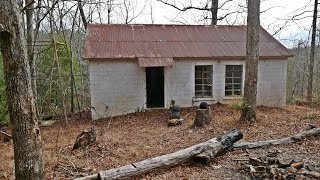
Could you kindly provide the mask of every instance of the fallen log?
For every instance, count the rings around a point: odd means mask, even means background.
[[[201,163],[208,163],[212,159],[222,153],[227,151],[236,141],[240,140],[243,136],[241,132],[236,129],[232,129],[226,133],[221,136],[211,139],[207,141],[173,153],[151,158],[138,162],[130,164],[117,168],[99,172],[98,174],[80,178],[78,180],[100,179],[104,180],[108,179],[125,179],[145,173],[155,169],[162,168],[171,167],[180,164],[193,161]]]
[[[235,143],[233,146],[234,149],[251,149],[263,147],[278,145],[285,144],[294,143],[302,140],[308,137],[320,135],[320,128],[314,128],[297,134],[296,134],[292,136],[280,139],[276,139],[263,141],[249,142]]]
[[[76,180],[96,180],[98,178],[98,174],[96,174],[98,173],[94,174],[83,177],[75,179]]]

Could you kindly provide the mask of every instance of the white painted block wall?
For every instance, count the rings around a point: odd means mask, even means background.
[[[97,119],[101,117],[119,115],[133,112],[139,109],[146,108],[145,69],[138,66],[138,62],[134,60],[128,60],[102,61],[91,61],[89,66],[90,78],[91,106],[95,108],[92,111],[92,118]],[[183,107],[187,107],[197,105],[202,101],[206,101],[210,103],[220,102],[224,103],[241,101],[240,97],[225,97],[224,93],[225,81],[225,65],[241,65],[245,66],[245,61],[209,60],[175,60],[174,66],[165,67],[165,107],[169,107],[170,101],[175,100],[177,104]],[[257,100],[257,105],[272,106],[281,106],[285,104],[286,98],[286,88],[287,60],[259,60]],[[194,99],[194,71],[195,65],[213,65],[212,98],[208,98]],[[244,76],[243,83],[244,85]]]
[[[258,81],[257,90],[258,88],[257,95],[257,103],[258,105],[278,107],[285,105],[286,101],[286,90],[287,68],[287,60],[260,60],[259,62]]]
[[[116,61],[99,61],[90,61],[89,68],[90,78],[90,82],[91,104],[94,109],[92,109],[92,119],[98,119],[102,117],[119,115],[128,113],[136,111],[139,108],[143,108],[145,101],[145,72],[143,68],[139,67],[137,62],[133,61],[118,60]]]
[[[169,104],[170,100],[175,100],[177,104],[181,105],[182,107],[186,107],[196,105],[203,101],[210,103],[217,103],[215,102],[227,103],[238,102],[243,99],[240,97],[229,97],[224,95],[225,81],[225,73],[226,65],[243,65],[243,74],[245,73],[245,61],[209,60],[199,60],[195,61],[189,60],[176,60],[174,65],[171,67],[167,67],[168,84],[167,87],[167,104]],[[286,99],[286,89],[287,67],[287,60],[260,60],[258,67],[257,103],[257,105],[269,106],[273,106],[277,107],[285,105]],[[197,65],[212,65],[213,67],[212,98],[195,98],[194,89],[194,67]],[[244,84],[245,76],[243,75],[243,88]]]

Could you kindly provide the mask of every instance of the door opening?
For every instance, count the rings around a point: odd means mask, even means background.
[[[146,67],[146,83],[147,103],[147,108],[153,108],[160,107],[164,107],[164,67]]]

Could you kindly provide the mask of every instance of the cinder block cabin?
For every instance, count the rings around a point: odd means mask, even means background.
[[[92,118],[97,119],[101,117],[120,115],[148,108],[168,108],[172,99],[183,108],[196,105],[201,101],[205,101],[211,104],[219,102],[223,103],[241,101],[243,94],[245,71],[246,39],[246,26],[228,26],[218,25],[214,26],[192,25],[122,25],[90,24],[87,28],[84,51],[82,57],[89,62],[90,87],[92,111]],[[279,42],[261,27],[260,32],[260,58],[258,68],[257,104],[267,106],[283,106],[286,100],[287,59],[293,55]]]

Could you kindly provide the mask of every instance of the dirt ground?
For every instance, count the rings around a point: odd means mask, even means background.
[[[240,123],[238,120],[240,116],[240,111],[227,105],[211,105],[213,117],[211,124],[204,128],[196,129],[190,129],[195,115],[195,108],[186,108],[182,109],[182,115],[186,120],[181,126],[167,127],[166,121],[169,115],[167,110],[155,110],[99,120],[94,123],[87,118],[75,118],[70,120],[67,125],[62,119],[49,127],[40,128],[42,135],[46,175],[47,179],[70,179],[135,162],[148,158],[173,152],[210,139],[232,128],[239,128],[244,135],[243,141],[263,140],[286,137],[304,131],[309,123],[320,127],[320,107],[313,108],[305,106],[289,105],[283,108],[273,108],[259,107],[257,113],[258,121],[253,124]],[[248,174],[239,170],[237,163],[237,159],[245,158],[249,155],[260,155],[277,151],[279,156],[303,160],[307,164],[320,167],[320,137],[315,137],[294,144],[250,150],[235,150],[227,153],[215,159],[207,165],[195,164],[186,164],[168,169],[157,170],[137,177],[137,179],[253,179]],[[13,179],[13,144],[0,142],[0,179]],[[97,143],[86,148],[72,151],[73,144],[78,134],[82,131],[90,128],[94,126],[97,132]]]

